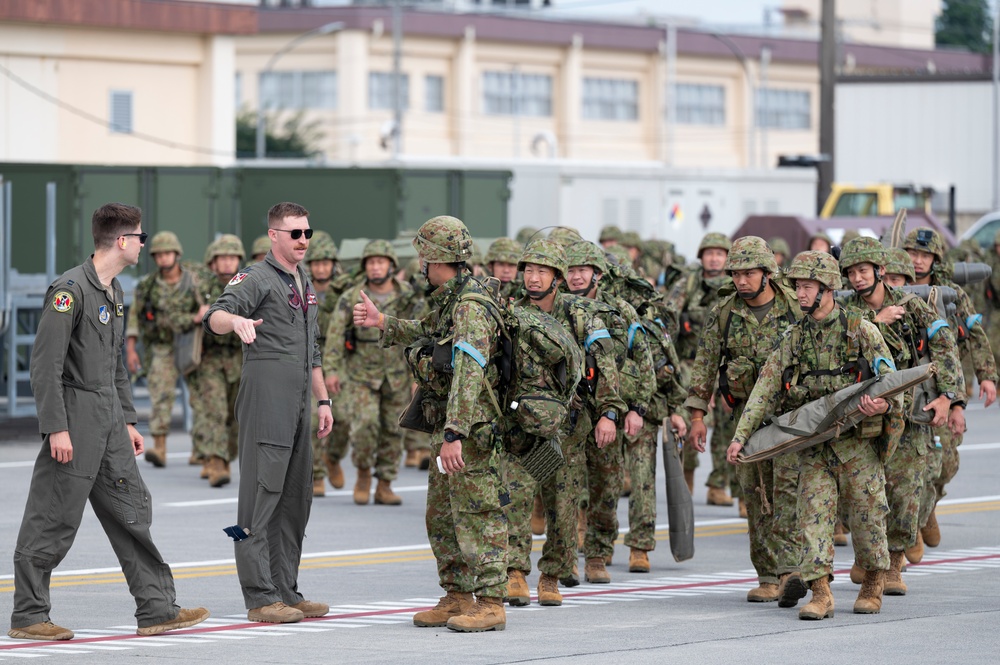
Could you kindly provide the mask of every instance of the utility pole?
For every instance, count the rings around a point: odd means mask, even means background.
[[[820,59],[819,151],[822,159],[818,165],[819,179],[817,186],[817,215],[830,192],[834,176],[835,112],[836,21],[835,8],[835,0],[822,0]]]

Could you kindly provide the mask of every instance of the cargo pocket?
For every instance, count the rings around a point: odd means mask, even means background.
[[[256,467],[258,483],[265,491],[278,493],[282,491],[292,451],[291,447],[272,443],[260,442],[257,444]]]
[[[471,470],[467,468],[461,472],[453,475],[451,482],[452,504],[457,511],[463,513],[480,513],[500,509],[500,484],[497,472],[493,468]]]

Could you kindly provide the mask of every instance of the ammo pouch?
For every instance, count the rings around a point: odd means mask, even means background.
[[[569,416],[569,408],[568,404],[557,399],[540,394],[528,394],[519,396],[511,403],[510,407],[514,412],[514,418],[521,429],[530,434],[543,437],[555,436],[559,430],[561,425],[566,422]]]
[[[513,455],[517,461],[533,479],[539,482],[545,482],[561,467],[566,463],[558,443],[557,439],[540,439],[523,455]]]
[[[453,358],[453,340],[449,338],[434,343],[431,355],[431,364],[434,370],[441,374],[450,375],[454,373]]]
[[[427,419],[423,408],[423,404],[425,393],[424,389],[419,387],[414,392],[409,403],[398,419],[398,424],[401,428],[430,433],[434,431],[434,424]]]
[[[345,330],[344,337],[344,348],[349,353],[354,353],[357,348],[357,336],[356,329],[352,326]]]
[[[729,394],[738,399],[744,400],[748,398],[752,390],[755,383],[756,369],[753,363],[745,357],[741,356],[729,361],[725,368],[725,377]],[[720,380],[720,389],[723,383]]]

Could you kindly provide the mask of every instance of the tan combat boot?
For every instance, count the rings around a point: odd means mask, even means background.
[[[208,480],[211,487],[222,487],[230,482],[231,478],[227,462],[218,456],[212,456],[208,463]]]
[[[304,600],[290,606],[290,607],[301,612],[305,618],[316,618],[325,616],[329,611],[329,605],[322,603],[306,600]]]
[[[772,602],[778,600],[781,595],[778,584],[767,582],[759,582],[758,587],[747,592],[747,602]]]
[[[248,610],[248,620],[253,622],[272,623],[295,623],[301,621],[304,617],[304,613],[296,608],[291,607],[280,601],[268,605]]]
[[[524,572],[512,569],[508,571],[508,581],[506,593],[506,600],[512,606],[526,606],[530,604],[530,591],[526,581]]]
[[[808,592],[808,588],[798,572],[793,572],[780,575],[778,588],[779,592],[779,597],[778,606],[784,608],[794,607],[797,603],[799,599],[803,598]]]
[[[191,466],[203,465],[206,460],[202,453],[192,450],[189,460],[188,464]]]
[[[459,632],[504,631],[506,623],[506,616],[504,606],[501,598],[489,597],[481,597],[476,600],[474,605],[464,614],[450,618],[447,622],[447,628]]]
[[[153,437],[154,439],[154,448],[145,450],[145,460],[153,464],[154,467],[161,468],[166,466],[166,435],[157,435]]]
[[[724,506],[733,506],[733,501],[723,488],[709,487],[707,495],[707,505]]]
[[[181,608],[175,618],[150,626],[142,627],[137,629],[137,635],[144,636],[150,636],[159,634],[170,631],[189,627],[200,623],[209,617],[210,613],[207,609],[198,607],[191,609]]]
[[[864,577],[867,571],[863,568],[855,561],[852,565],[850,573],[850,580],[855,584],[862,584]]]
[[[312,493],[313,497],[325,497],[326,494],[325,489],[325,479],[314,475],[312,487]]]
[[[905,555],[906,560],[911,563],[918,563],[922,560],[924,553],[924,543],[921,532],[918,530],[915,542],[913,546],[906,548]]]
[[[648,573],[650,570],[650,565],[647,552],[643,550],[635,548],[630,548],[629,567],[629,572],[634,573]]]
[[[407,450],[404,462],[404,467],[409,468],[417,468],[419,464],[418,454],[417,450]]]
[[[693,495],[694,481],[694,477],[695,473],[693,469],[684,469],[684,477],[690,493]]]
[[[907,591],[907,586],[903,580],[901,575],[903,564],[904,552],[890,552],[890,567],[888,571],[885,571],[884,580],[884,595],[901,596],[906,595]],[[880,589],[880,598],[882,589]]]
[[[418,466],[419,470],[426,471],[430,468],[431,460],[431,453],[429,449],[420,449],[417,451],[418,455]]]
[[[586,559],[585,568],[585,580],[592,584],[605,584],[610,583],[611,579],[606,569],[604,557],[594,557]]]
[[[928,547],[935,548],[940,544],[941,534],[937,519],[936,520],[936,510],[930,514],[925,526],[920,529],[924,544]]]
[[[374,503],[381,505],[401,505],[402,501],[400,496],[393,492],[390,481],[379,478],[374,495]]]
[[[571,573],[566,577],[559,580],[562,585],[571,588],[579,585],[580,581],[578,563],[574,562]]]
[[[72,640],[75,635],[71,630],[62,627],[55,624],[50,621],[46,621],[24,627],[16,628],[11,628],[8,633],[9,638],[24,639],[44,641],[57,641]]]
[[[345,482],[344,473],[339,461],[331,461],[328,456],[324,455],[324,462],[327,472],[327,477],[331,485],[335,489],[343,489]]]
[[[558,589],[558,581],[556,577],[542,573],[540,577],[537,589],[537,594],[539,605],[546,606],[562,606],[563,598]]]
[[[838,520],[835,525],[833,540],[835,546],[846,546],[848,542],[847,536],[842,522]]]
[[[357,471],[357,478],[353,493],[353,499],[356,504],[361,505],[367,505],[370,499],[371,487],[371,478],[372,480],[371,470],[367,468],[359,468]]]
[[[821,620],[825,618],[832,618],[834,615],[834,600],[830,590],[828,576],[824,576],[811,582],[812,596],[809,603],[799,610],[799,618],[806,620]]]
[[[202,479],[208,479],[210,474],[210,458],[202,458],[201,463],[200,461],[201,467],[199,478]]]
[[[854,613],[863,614],[868,614],[879,613],[882,605],[882,598],[884,587],[884,575],[885,571],[879,570],[867,571],[860,591],[853,608]]]
[[[446,626],[450,618],[460,616],[469,610],[475,603],[472,593],[461,593],[454,591],[448,591],[446,596],[442,597],[434,608],[416,613],[413,618],[414,625],[420,627],[442,627]]]
[[[530,526],[531,530],[534,535],[544,535],[546,530],[546,518],[542,501],[540,495],[536,494],[530,519]]]

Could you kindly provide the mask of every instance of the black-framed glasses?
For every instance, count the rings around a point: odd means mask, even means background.
[[[271,229],[276,231],[287,232],[293,240],[298,240],[304,235],[306,239],[311,239],[312,235],[313,237],[314,230],[310,228],[305,229],[294,229],[290,230],[280,229]]]
[[[148,234],[144,232],[140,233],[129,233],[121,234],[121,237],[138,237],[140,244],[145,244],[148,238]]]

